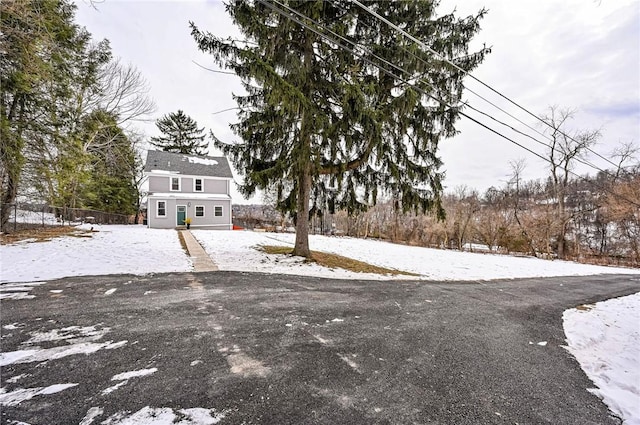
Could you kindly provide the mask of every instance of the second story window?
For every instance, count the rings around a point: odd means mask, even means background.
[[[197,192],[202,192],[203,190],[203,180],[199,178],[196,178],[194,181],[194,191]]]
[[[180,189],[180,178],[176,177],[172,177],[171,180],[171,191],[179,191]]]

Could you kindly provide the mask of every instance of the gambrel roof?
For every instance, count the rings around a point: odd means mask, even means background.
[[[230,166],[228,160],[224,157],[197,156],[161,151],[150,150],[148,152],[144,172],[150,172],[161,171],[179,174],[201,176],[225,178],[233,178]]]

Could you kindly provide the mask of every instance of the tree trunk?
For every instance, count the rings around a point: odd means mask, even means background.
[[[557,253],[558,259],[563,260],[565,257],[565,241],[563,236],[562,234],[558,236],[558,239],[557,244],[558,242]]]
[[[2,154],[2,166],[4,167],[6,175],[5,179],[6,183],[2,186],[2,195],[0,201],[0,232],[8,232],[8,224],[12,205],[15,201],[18,191],[18,186],[22,170],[24,142],[22,138],[24,127],[24,117],[25,105],[24,98],[21,96],[19,100],[15,98],[8,118],[8,122],[2,125],[10,126],[9,122],[12,120],[16,109],[19,109],[17,122],[18,126],[17,134],[13,134],[7,137],[8,129],[3,128],[2,141],[4,145],[1,150]]]
[[[134,224],[138,225],[140,221],[141,211],[141,197],[139,191],[137,194],[136,207],[136,211],[134,219]]]
[[[309,248],[309,211],[311,180],[309,165],[301,173],[299,179],[296,212],[296,236],[294,249],[292,253],[293,255],[311,258],[311,252]]]
[[[567,223],[565,201],[564,203],[565,191],[563,186],[563,189],[559,195],[558,200],[558,214],[560,221],[560,228],[559,234],[557,238],[557,245],[558,243],[557,251],[558,259],[564,260],[566,256],[566,245]]]
[[[7,182],[0,204],[1,230],[3,232],[8,232],[8,226],[10,215],[12,205],[15,200],[17,193],[17,183],[15,179],[14,173],[8,172],[6,177]]]
[[[296,204],[296,238],[293,253],[293,255],[305,257],[311,259],[312,256],[309,247],[309,211],[311,183],[312,185],[311,166],[311,121],[314,117],[310,117],[305,105],[301,103],[300,118],[300,132],[299,134],[301,146],[298,170],[298,189]],[[304,58],[303,62],[305,71],[310,76],[313,57],[313,46],[310,34],[305,32],[306,36]],[[308,86],[303,85],[301,90],[308,99],[312,97]]]

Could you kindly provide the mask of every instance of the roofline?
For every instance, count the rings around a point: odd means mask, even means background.
[[[186,154],[174,152],[170,152],[161,150],[153,149],[147,149],[147,154],[150,152],[158,152],[162,154],[176,155],[181,156],[195,157],[199,158],[220,159],[222,158],[228,161],[227,157],[225,155],[215,156],[204,155]]]
[[[169,177],[167,176],[176,177],[188,177],[195,178],[214,179],[227,180],[232,181],[234,177],[211,176],[205,175],[185,174],[175,171],[168,171],[160,170],[163,172],[157,172],[153,171],[143,171],[148,176],[152,176]]]
[[[224,200],[232,200],[231,195],[227,194],[198,193],[188,192],[183,193],[179,192],[172,193],[158,192],[156,193],[148,194],[146,198],[158,198],[165,199],[169,198],[174,199],[190,199],[205,200],[209,199]]]

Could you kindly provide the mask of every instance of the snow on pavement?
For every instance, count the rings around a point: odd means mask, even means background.
[[[126,372],[121,373],[116,375],[111,378],[111,380],[127,380],[136,377],[146,376],[155,373],[157,370],[157,368],[150,368],[148,369],[144,369]]]
[[[218,424],[226,415],[225,412],[217,413],[215,409],[194,408],[173,410],[172,408],[155,408],[147,406],[132,414],[128,412],[119,412],[111,416],[101,423],[107,425],[208,425]]]
[[[155,368],[151,368],[149,369],[145,369],[125,372],[115,375],[110,379],[113,381],[121,381],[114,385],[101,391],[102,395],[107,395],[121,387],[127,384],[131,378],[143,377],[154,373],[159,369]]]
[[[111,330],[107,327],[102,327],[98,330],[98,325],[84,327],[73,326],[41,332],[37,331],[30,332],[31,337],[21,344],[26,349],[0,353],[0,366],[6,366],[12,364],[38,363],[63,358],[69,356],[80,354],[88,355],[104,349],[111,350],[127,346],[128,340],[99,342]],[[47,348],[33,345],[44,343],[60,342],[64,344]],[[21,324],[11,324],[11,329],[19,329]],[[7,325],[2,328],[7,329]]]
[[[598,388],[588,390],[603,399],[612,411],[624,419],[624,425],[640,425],[640,293],[564,311],[563,322],[569,350],[577,360],[586,374]]]
[[[28,293],[36,286],[43,285],[48,282],[29,282],[27,283],[9,283],[0,285],[0,300],[5,299],[12,299],[16,300],[23,299],[32,299],[36,297]],[[5,267],[3,264],[3,268]]]
[[[310,235],[310,246],[312,250],[328,252],[348,257],[378,266],[420,274],[419,279],[432,280],[481,280],[579,275],[591,275],[612,273],[629,274],[640,274],[640,269],[631,269],[588,265],[564,261],[552,261],[534,258],[463,252],[402,245],[367,239]],[[239,231],[221,231],[191,230],[194,235],[221,270],[246,271],[292,274],[345,279],[417,279],[411,276],[356,273],[338,269],[330,269],[311,263],[306,263],[300,258],[271,255],[256,251],[255,246],[262,245],[293,246],[296,235],[292,234]]]
[[[78,383],[70,383],[66,384],[56,384],[45,387],[27,388],[19,388],[7,393],[4,389],[0,389],[0,405],[10,406],[14,406],[31,399],[38,395],[44,395],[53,394],[78,385]]]
[[[0,256],[2,260],[2,267],[0,271],[0,282],[25,282],[74,276],[128,273],[137,274],[191,271],[191,261],[182,248],[176,231],[172,229],[152,229],[139,225],[93,225],[94,231],[91,237],[74,237],[68,236],[54,239],[46,242],[30,243],[21,243],[0,246]],[[77,226],[86,230],[91,229],[91,225]]]

